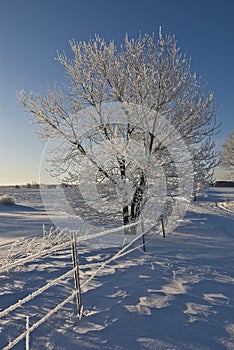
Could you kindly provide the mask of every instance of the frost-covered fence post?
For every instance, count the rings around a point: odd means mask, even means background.
[[[30,348],[30,344],[29,346],[30,342],[30,334],[29,327],[30,329],[29,324],[29,316],[25,316],[26,318],[26,333],[27,331],[25,339],[26,341],[26,350],[29,350]]]
[[[163,237],[165,238],[166,237],[165,232],[164,222],[163,215],[160,216],[162,229]]]
[[[78,314],[79,318],[81,318],[83,314],[83,307],[81,299],[81,295],[80,278],[79,272],[78,255],[77,249],[75,236],[74,231],[69,232],[71,236],[71,240],[72,258],[74,270],[74,281],[76,294],[76,298]]]

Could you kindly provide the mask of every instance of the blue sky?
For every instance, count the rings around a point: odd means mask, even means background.
[[[39,165],[44,146],[43,142],[37,139],[33,131],[34,127],[28,123],[29,116],[25,113],[16,98],[16,91],[22,89],[44,92],[47,84],[62,83],[64,79],[64,71],[55,58],[57,50],[64,50],[69,54],[69,39],[87,40],[95,33],[99,34],[107,39],[114,39],[118,43],[122,41],[126,33],[133,37],[137,37],[139,33],[157,33],[160,25],[163,29],[163,33],[171,33],[175,34],[182,50],[192,57],[192,68],[207,81],[210,89],[214,91],[216,101],[219,106],[217,113],[218,122],[222,122],[222,129],[217,138],[218,146],[234,126],[233,104],[234,100],[234,2],[230,0],[140,0],[0,0],[0,142],[0,184],[17,184],[38,181]]]

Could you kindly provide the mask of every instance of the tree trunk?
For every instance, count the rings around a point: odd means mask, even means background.
[[[122,210],[123,221],[124,225],[128,225],[129,223],[129,210],[128,206],[124,206]]]
[[[117,158],[119,166],[121,177],[121,179],[125,179],[126,175],[126,166],[125,159],[124,157],[121,157]],[[129,224],[130,223],[129,212],[129,206],[127,205],[125,206],[123,206],[122,210],[123,224],[124,226]],[[124,234],[131,234],[131,228],[124,228]]]
[[[130,215],[128,221],[128,223],[133,223],[137,221],[140,216],[142,208],[143,202],[143,198],[145,186],[145,179],[144,174],[142,174],[140,180],[139,185],[136,187],[132,202],[130,208]],[[137,230],[136,226],[133,226],[126,230],[127,234],[129,234],[136,235],[137,231]]]
[[[141,176],[139,185],[136,188],[131,205],[131,219],[135,221],[140,215],[142,208],[144,191],[145,189],[145,177],[143,173]]]

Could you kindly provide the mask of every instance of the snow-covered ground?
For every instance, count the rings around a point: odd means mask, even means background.
[[[0,245],[12,241],[14,241],[18,238],[26,236],[29,237],[33,237],[42,234],[42,227],[43,223],[50,226],[51,223],[45,210],[41,200],[40,193],[39,189],[26,189],[4,188],[0,188],[0,196],[7,195],[14,197],[16,200],[16,204],[11,206],[0,206]]]
[[[196,202],[191,203],[189,212],[174,233],[167,236],[146,237],[147,245],[146,253],[139,249],[107,264],[92,278],[101,263],[117,253],[120,247],[104,247],[92,246],[92,242],[78,245],[81,270],[82,299],[85,315],[80,321],[76,315],[75,303],[70,301],[61,308],[30,334],[30,349],[36,350],[53,349],[62,349],[163,350],[234,350],[234,214],[233,209],[234,189],[212,188]],[[23,265],[19,265],[6,271],[0,269],[0,312],[72,269],[72,263],[69,244],[64,243],[66,239],[62,234],[58,240],[52,235],[47,238],[42,237],[42,223],[49,227],[50,221],[41,203],[38,190],[4,190],[0,195],[7,193],[16,197],[16,205],[0,208],[0,252],[2,265],[11,264],[16,260],[41,251],[57,244],[64,244],[62,248],[46,256],[32,259]],[[25,330],[25,315],[30,316],[29,323],[33,325],[59,304],[71,295],[73,286],[73,274],[53,285],[42,293],[0,319],[0,345],[1,349]],[[25,349],[25,338],[14,349]]]

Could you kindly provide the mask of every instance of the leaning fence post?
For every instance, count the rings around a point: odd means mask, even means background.
[[[29,324],[29,316],[25,316],[26,318],[26,333],[27,331],[26,336],[25,340],[26,338],[26,350],[30,350],[29,344],[30,340]]]
[[[76,295],[76,299],[78,314],[78,315],[80,319],[83,315],[83,307],[81,299],[81,295],[80,278],[79,272],[78,255],[77,249],[75,236],[74,231],[72,231],[70,232],[71,236],[71,243],[72,257],[74,272],[74,280]]]
[[[161,215],[160,219],[161,217],[161,223],[163,235],[164,239],[166,237],[165,233],[165,229],[164,224],[163,215]]]

